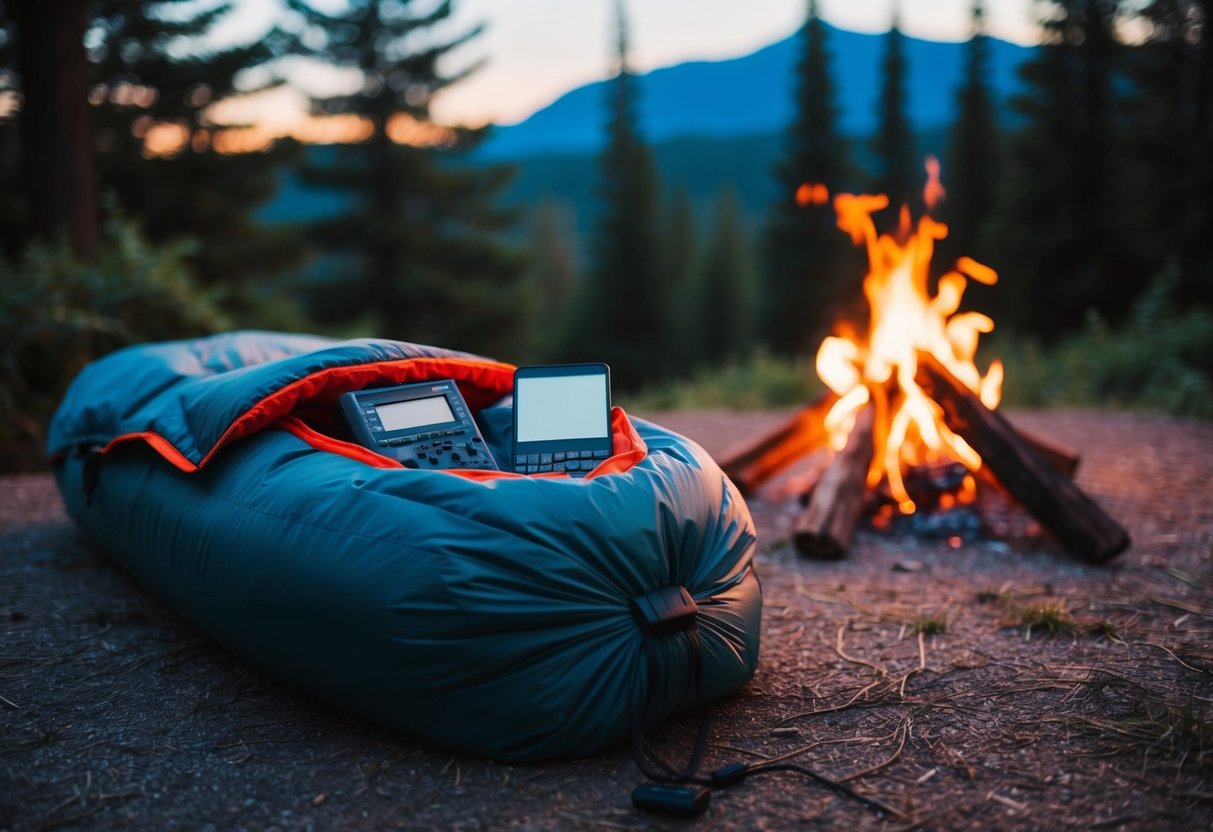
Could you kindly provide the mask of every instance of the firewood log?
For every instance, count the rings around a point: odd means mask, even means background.
[[[835,456],[813,489],[807,507],[796,516],[792,541],[802,554],[819,558],[840,558],[846,554],[866,499],[866,477],[874,453],[873,442],[874,408],[869,404],[858,412],[844,449]]]
[[[827,391],[813,402],[805,406],[767,432],[752,439],[722,456],[719,465],[745,495],[750,496],[762,485],[788,468],[804,457],[824,447],[828,439],[824,425],[824,418],[838,398],[834,393]]]
[[[937,359],[925,352],[918,352],[915,381],[942,409],[944,423],[971,446],[982,458],[984,468],[1074,555],[1090,562],[1101,563],[1112,558],[1129,546],[1130,539],[1127,531],[1069,479],[1059,473],[1042,454],[1021,436],[1001,413],[987,409],[977,396],[956,379]]]

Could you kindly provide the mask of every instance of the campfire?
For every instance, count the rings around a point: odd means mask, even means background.
[[[924,509],[911,491],[924,493],[938,510],[974,502],[984,488],[1000,491],[1021,504],[1073,554],[1096,563],[1110,559],[1129,545],[1126,531],[1073,483],[1078,453],[1017,430],[998,410],[1004,367],[995,359],[983,375],[974,361],[980,336],[993,330],[993,321],[983,313],[959,310],[969,279],[992,286],[998,279],[993,269],[964,256],[931,287],[930,270],[935,243],[945,237],[948,229],[929,214],[943,195],[937,161],[927,159],[926,213],[913,224],[909,208],[901,207],[895,233],[879,234],[873,215],[888,208],[887,196],[839,194],[832,200],[839,227],[867,251],[869,270],[862,285],[870,313],[865,328],[842,324],[817,349],[816,371],[829,390],[771,431],[734,450],[720,464],[743,492],[751,493],[804,457],[823,451],[829,463],[813,468],[802,485],[804,506],[795,519],[793,540],[804,554],[836,558],[846,553],[859,518],[867,511],[877,525]],[[947,490],[907,487],[910,482],[950,480]],[[829,201],[823,185],[813,184],[816,203]]]

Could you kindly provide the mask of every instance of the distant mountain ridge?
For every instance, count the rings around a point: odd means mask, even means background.
[[[641,129],[650,143],[687,136],[724,138],[781,131],[793,118],[794,69],[801,53],[798,33],[746,56],[718,61],[688,62],[638,75]],[[605,80],[573,89],[517,125],[498,127],[476,156],[484,160],[515,159],[536,154],[592,152],[600,147],[605,131]],[[842,132],[854,136],[869,135],[875,128],[884,34],[862,34],[827,25],[832,74],[836,85]],[[936,129],[948,125],[954,117],[956,89],[962,77],[966,44],[923,40],[905,36],[905,53],[908,67],[907,114],[916,131]],[[991,37],[989,53],[989,81],[995,96],[1002,100],[1020,88],[1016,70],[1034,50]]]

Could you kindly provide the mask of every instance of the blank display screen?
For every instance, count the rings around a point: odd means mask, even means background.
[[[414,428],[454,421],[454,416],[444,395],[398,402],[374,406],[385,431],[391,431]]]
[[[607,375],[603,374],[590,374],[553,377],[518,377],[516,402],[517,431],[516,442],[599,438],[609,436]]]

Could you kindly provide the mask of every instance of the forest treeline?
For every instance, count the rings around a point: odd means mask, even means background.
[[[759,218],[745,213],[727,188],[705,209],[662,183],[640,123],[623,4],[617,3],[613,74],[603,106],[604,143],[588,240],[560,199],[507,208],[501,197],[512,171],[467,158],[487,131],[434,125],[430,102],[477,67],[459,60],[480,29],[453,30],[450,1],[353,0],[337,12],[285,0],[256,41],[231,45],[217,35],[233,13],[232,4],[163,0],[0,0],[0,329],[0,404],[9,435],[34,436],[68,376],[90,357],[132,341],[251,326],[392,337],[488,353],[510,361],[606,359],[622,387],[635,387],[761,352],[803,357],[843,318],[862,325],[863,255],[837,227],[827,193],[881,193],[920,212],[924,162],[906,108],[904,39],[896,19],[884,39],[877,131],[867,138],[842,134],[828,31],[810,0],[799,37],[801,57],[788,89],[796,108],[774,176],[779,197]],[[1023,68],[1022,91],[1012,102],[997,101],[988,77],[989,37],[980,0],[973,7],[963,83],[954,91],[957,116],[944,153],[948,194],[939,213],[952,231],[940,245],[939,271],[963,253],[993,266],[1003,278],[995,288],[974,287],[966,303],[994,317],[999,327],[1049,345],[1094,324],[1116,329],[1159,284],[1175,309],[1208,309],[1213,303],[1213,54],[1209,47],[1210,0],[1051,0],[1037,4],[1042,43]],[[255,129],[216,123],[214,105],[241,92],[282,84],[292,60],[330,64],[362,79],[345,93],[312,100],[313,113],[345,120],[355,136],[318,162],[292,139],[254,143]],[[340,209],[307,224],[265,224],[255,212],[272,198],[285,170],[340,197]],[[1208,372],[1212,345],[1198,339],[1191,361]],[[746,102],[720,101],[722,117]]]

